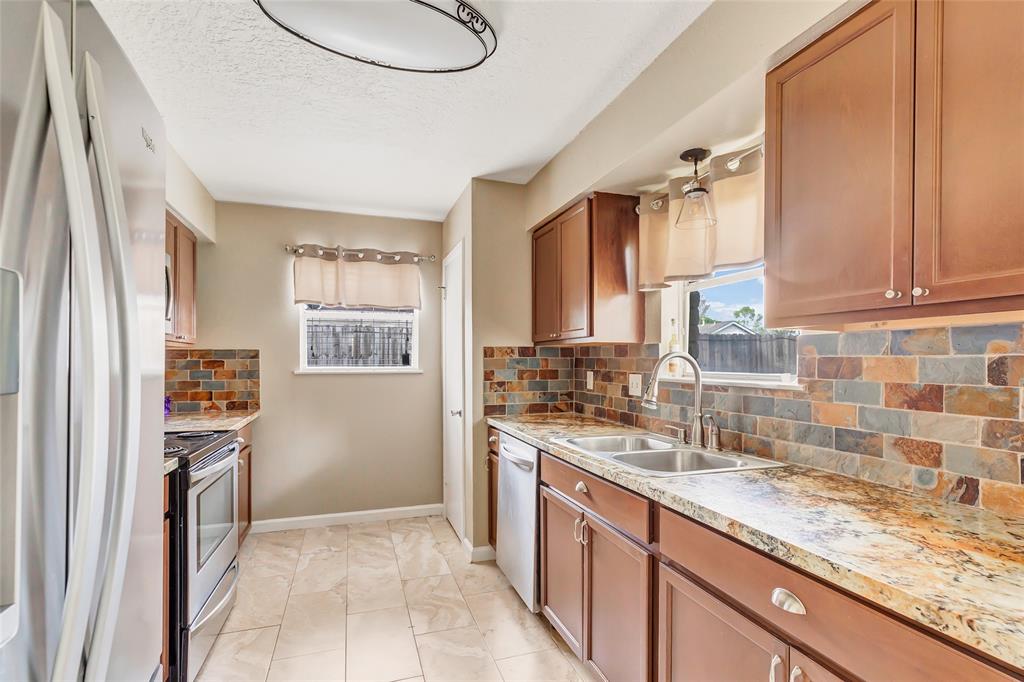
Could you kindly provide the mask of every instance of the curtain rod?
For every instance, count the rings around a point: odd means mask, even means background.
[[[297,245],[285,244],[284,248],[286,252],[299,256],[337,258],[346,258],[350,257],[354,260],[375,260],[379,262],[398,264],[405,258],[409,258],[415,264],[425,261],[436,262],[436,255],[422,255],[414,252],[402,251],[390,252],[377,249],[347,249],[343,247],[328,247],[315,244],[301,244]]]

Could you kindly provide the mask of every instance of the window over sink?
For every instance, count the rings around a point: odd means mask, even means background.
[[[705,378],[712,381],[796,384],[798,331],[789,329],[767,329],[764,324],[764,265],[760,264],[753,267],[720,271],[706,279],[677,283],[679,294],[675,331],[681,347],[696,358]],[[685,365],[683,379],[689,372]]]
[[[315,304],[302,304],[300,308],[300,365],[298,373],[419,372],[419,315],[416,309],[390,309],[363,307],[326,306]]]

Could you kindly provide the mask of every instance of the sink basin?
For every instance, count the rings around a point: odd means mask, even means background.
[[[673,476],[773,468],[784,466],[784,464],[756,457],[686,448],[665,449],[614,453],[610,456],[611,460],[653,476]]]
[[[679,443],[669,439],[647,434],[634,434],[636,435],[579,437],[558,439],[566,444],[593,454],[604,455],[611,453],[622,453],[638,451],[664,450],[678,447]]]

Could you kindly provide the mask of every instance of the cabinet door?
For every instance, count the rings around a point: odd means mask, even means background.
[[[897,307],[911,304],[912,271],[914,3],[896,0],[875,2],[768,74],[766,85],[766,315],[772,325],[810,315]]]
[[[591,308],[591,256],[589,200],[583,200],[557,219],[558,228],[560,277],[559,338],[564,339],[590,336]]]
[[[244,540],[251,527],[251,483],[252,445],[245,445],[239,453],[238,493],[239,544]]]
[[[1024,3],[992,1],[975,2],[926,0],[917,3],[915,206],[915,286],[921,290],[914,303],[937,303],[1024,294],[1024,88]]]
[[[497,518],[497,500],[499,485],[498,477],[499,475],[499,463],[498,456],[493,453],[489,452],[487,456],[488,482],[488,538],[489,544],[496,548]]]
[[[786,679],[792,682],[844,682],[844,680],[798,650],[790,647],[789,654],[789,675]]]
[[[533,339],[537,342],[558,339],[560,328],[559,297],[559,231],[557,222],[553,222],[533,232]]]
[[[788,650],[784,643],[663,563],[659,568],[660,607],[659,612],[659,674],[662,681],[713,682],[731,682],[783,680],[788,669]]]
[[[192,232],[182,225],[178,225],[175,230],[176,236],[176,319],[175,330],[176,340],[185,343],[194,343],[196,336],[196,240]]]
[[[175,303],[177,291],[176,276],[176,251],[177,241],[175,224],[168,216],[165,222],[165,334],[165,340],[175,341],[176,309]]]
[[[540,487],[541,559],[541,604],[544,614],[577,656],[582,656],[583,618],[583,546],[578,540],[583,518],[582,510],[545,487]]]
[[[585,548],[584,659],[608,681],[637,682],[651,678],[652,611],[652,580],[654,561],[653,555],[601,521],[586,513],[582,535]]]

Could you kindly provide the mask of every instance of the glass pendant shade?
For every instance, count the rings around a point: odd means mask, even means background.
[[[698,185],[695,185],[685,192],[681,209],[673,226],[678,229],[690,229],[711,227],[717,223],[711,198],[709,191]]]
[[[482,15],[463,0],[254,0],[258,7],[276,24],[299,38],[330,52],[362,62],[399,70],[418,72],[451,72],[471,69],[483,63],[496,49],[496,37],[492,27]]]

